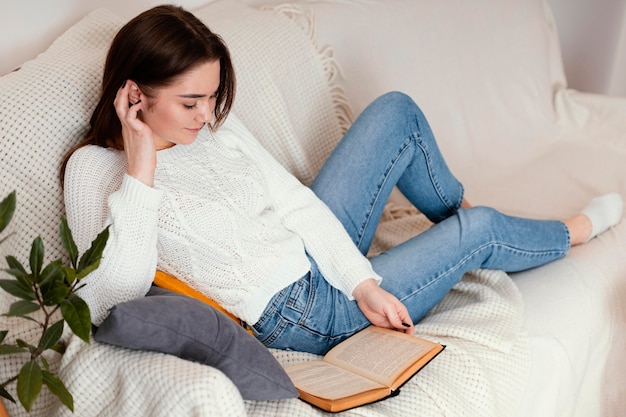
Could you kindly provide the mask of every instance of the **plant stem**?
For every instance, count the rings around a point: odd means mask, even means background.
[[[18,375],[13,376],[15,377],[10,378],[1,384],[0,385],[0,386],[5,387],[13,382],[18,379]]]

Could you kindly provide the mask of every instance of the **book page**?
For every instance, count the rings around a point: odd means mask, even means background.
[[[286,368],[286,371],[296,387],[313,395],[322,398],[332,400],[340,399],[366,391],[384,388],[384,386],[362,377],[322,361],[312,361],[293,366]]]
[[[372,326],[358,333],[335,347],[323,358],[333,364],[364,376],[387,386],[391,386],[396,377],[400,374],[410,365],[438,344],[396,331]]]

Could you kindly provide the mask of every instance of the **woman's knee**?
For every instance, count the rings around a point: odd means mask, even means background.
[[[371,103],[367,110],[373,112],[380,118],[381,122],[389,122],[396,123],[401,121],[405,126],[411,121],[421,121],[426,119],[423,112],[412,98],[406,94],[398,91],[391,91],[380,96]]]
[[[492,240],[499,227],[498,225],[501,220],[502,214],[496,210],[490,207],[482,206],[476,206],[466,209],[459,210],[459,214],[463,228],[473,236],[483,236],[483,239]]]
[[[410,114],[416,111],[422,114],[421,110],[413,98],[406,94],[402,92],[398,91],[392,91],[384,94],[378,97],[374,102],[375,104],[383,106],[393,111],[400,113],[408,111]]]

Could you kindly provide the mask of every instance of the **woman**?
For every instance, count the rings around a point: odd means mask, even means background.
[[[583,243],[620,221],[622,211],[622,197],[614,193],[593,200],[582,213],[564,221],[539,221],[508,216],[486,207],[471,207],[463,197],[463,188],[445,164],[424,115],[410,98],[397,92],[379,97],[361,114],[334,151],[309,189],[301,184],[261,147],[230,111],[235,91],[235,78],[229,54],[224,42],[191,14],[174,6],[160,6],[139,15],[122,28],[111,45],[104,69],[102,95],[92,117],[87,139],[67,156],[63,171],[67,217],[80,250],[84,250],[105,225],[110,225],[110,236],[100,267],[86,279],[80,294],[90,306],[93,323],[99,325],[115,304],[144,296],[149,290],[157,268],[175,276],[219,302],[226,309],[248,323],[265,346],[322,353],[349,336],[371,324],[413,333],[413,324],[421,319],[469,269],[484,268],[517,271],[535,267],[565,256],[572,245]],[[424,233],[370,260],[365,257],[387,198],[395,185],[435,225]]]

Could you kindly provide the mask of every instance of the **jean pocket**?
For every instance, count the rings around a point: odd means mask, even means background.
[[[313,299],[313,293],[311,283],[311,275],[307,274],[291,285],[291,289],[281,313],[284,318],[293,322],[294,323],[300,323],[303,317],[310,309],[311,300]]]

